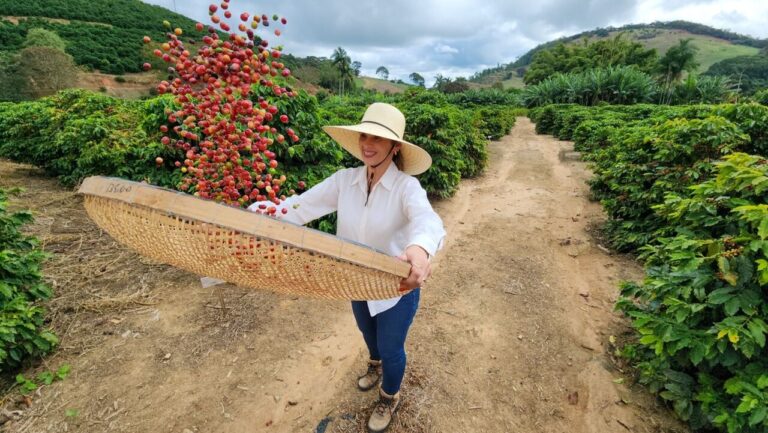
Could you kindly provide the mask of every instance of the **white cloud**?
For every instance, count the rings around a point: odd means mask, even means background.
[[[241,12],[276,14],[287,17],[289,23],[283,30],[283,34],[276,42],[273,35],[262,35],[274,43],[284,45],[287,52],[300,56],[330,56],[337,46],[344,47],[353,59],[362,62],[364,75],[374,75],[377,66],[387,66],[391,78],[400,78],[407,82],[409,73],[418,72],[430,82],[436,73],[451,77],[468,76],[485,68],[512,61],[540,43],[594,28],[627,24],[684,19],[762,38],[768,37],[768,2],[760,0],[542,0],[535,2],[528,0],[487,0],[483,2],[464,0],[390,0],[383,2],[376,0],[292,0],[231,0],[231,10],[236,17]],[[207,23],[209,1],[195,0],[176,0],[177,12]],[[174,0],[143,0],[173,10]]]
[[[438,53],[439,54],[455,54],[459,53],[459,50],[446,44],[438,43],[434,46],[434,52]]]

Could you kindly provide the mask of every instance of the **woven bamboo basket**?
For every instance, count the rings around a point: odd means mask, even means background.
[[[373,249],[315,230],[244,210],[197,198],[184,193],[121,179],[95,176],[85,179],[78,192],[84,195],[85,208],[91,219],[118,241],[136,250],[139,254],[197,274],[213,277],[241,286],[315,298],[355,300],[376,300],[400,296],[399,281],[409,274],[410,265]]]

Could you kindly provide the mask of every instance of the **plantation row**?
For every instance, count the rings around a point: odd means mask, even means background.
[[[638,367],[641,382],[672,404],[677,414],[695,429],[716,429],[730,433],[768,431],[768,355],[765,342],[768,331],[768,300],[763,290],[768,284],[768,163],[763,155],[768,155],[768,107],[756,104],[737,105],[658,106],[650,105],[587,107],[567,105],[547,106],[530,111],[538,131],[573,141],[595,172],[590,184],[593,196],[601,202],[610,218],[606,230],[613,245],[620,250],[637,252],[646,265],[646,277],[642,283],[624,283],[617,308],[632,317],[639,339],[622,350]]]
[[[127,101],[81,90],[70,90],[33,102],[0,104],[0,157],[36,165],[59,177],[65,185],[73,185],[89,175],[107,175],[148,182],[171,188],[177,187],[181,172],[173,163],[184,159],[178,150],[160,143],[160,127],[167,123],[166,109],[174,105],[169,97],[160,97],[144,101]],[[487,158],[485,146],[487,138],[497,139],[510,130],[516,117],[525,111],[506,105],[482,105],[483,98],[466,100],[462,105],[455,105],[443,94],[415,89],[399,97],[368,95],[352,98],[328,98],[320,105],[315,98],[302,91],[294,98],[277,100],[276,105],[293,120],[291,126],[300,139],[297,143],[275,141],[271,148],[282,165],[280,171],[289,178],[288,184],[295,187],[298,180],[304,180],[310,187],[342,166],[358,165],[357,161],[346,155],[320,128],[327,124],[353,124],[359,121],[367,105],[375,101],[385,101],[397,105],[409,119],[405,136],[424,148],[433,156],[434,165],[419,179],[431,196],[448,197],[455,192],[460,178],[475,176],[484,168]],[[165,162],[158,166],[154,161],[159,156]]]
[[[75,185],[86,176],[105,175],[147,182],[165,187],[183,189],[184,153],[171,145],[161,144],[161,128],[169,124],[168,110],[173,104],[171,97],[160,97],[145,101],[128,101],[81,90],[71,90],[32,102],[0,104],[0,157],[39,166],[68,186]],[[275,141],[270,148],[281,165],[268,171],[270,175],[286,175],[285,190],[298,189],[301,180],[310,187],[342,167],[360,164],[320,129],[325,124],[354,124],[359,122],[367,105],[375,101],[384,101],[396,104],[408,118],[406,138],[426,149],[433,157],[433,166],[418,178],[426,190],[434,197],[448,197],[454,193],[461,178],[478,175],[487,163],[486,143],[488,138],[498,139],[512,128],[516,116],[525,112],[504,103],[506,96],[500,92],[471,92],[462,96],[448,97],[440,93],[414,89],[400,97],[366,96],[355,98],[327,98],[321,104],[313,97],[303,92],[292,98],[278,98],[274,103],[291,119],[293,132],[300,140]],[[18,367],[24,358],[45,354],[57,343],[56,337],[43,327],[43,310],[34,302],[50,296],[50,290],[41,282],[40,265],[44,255],[36,249],[37,241],[20,233],[19,227],[32,219],[28,213],[6,213],[7,193],[0,190],[0,319],[0,372]],[[323,219],[315,226],[326,231],[334,231],[333,217]],[[281,124],[274,135],[287,133],[288,124]],[[251,201],[241,201],[239,205],[248,206]],[[259,96],[258,89],[253,96],[256,101]],[[212,200],[222,199],[214,194]]]

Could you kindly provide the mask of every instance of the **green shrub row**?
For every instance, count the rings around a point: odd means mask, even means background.
[[[169,162],[179,157],[177,152],[162,145],[159,141],[159,125],[164,119],[164,108],[170,102],[166,97],[147,101],[128,101],[82,90],[66,90],[53,96],[30,102],[0,104],[0,156],[16,161],[32,164],[43,168],[50,174],[59,178],[64,185],[73,186],[83,178],[92,175],[109,175],[134,180],[146,180],[161,186],[172,187],[178,182],[178,175],[166,166],[157,167],[154,161],[159,155]]]
[[[107,175],[148,182],[167,187],[176,187],[182,175],[173,164],[182,158],[181,152],[161,145],[159,127],[166,122],[166,109],[172,106],[170,97],[159,97],[144,101],[126,101],[83,90],[67,90],[50,97],[31,102],[0,104],[0,156],[40,166],[69,186],[77,184],[82,178],[93,175]],[[297,143],[284,142],[273,146],[291,187],[300,179],[312,186],[340,167],[359,164],[320,130],[323,124],[350,124],[358,122],[366,106],[376,100],[387,100],[403,110],[408,120],[406,135],[433,155],[433,167],[419,178],[426,190],[433,196],[447,197],[453,194],[461,177],[475,176],[483,170],[487,161],[486,137],[497,138],[509,132],[520,110],[509,106],[490,106],[463,109],[451,104],[440,92],[417,91],[398,97],[370,95],[354,98],[327,98],[321,106],[314,97],[302,92],[295,98],[282,98],[274,102],[293,119],[291,126],[302,139]],[[165,161],[161,166],[154,163],[158,155]],[[280,132],[285,133],[286,125],[276,125]]]
[[[38,240],[19,231],[22,226],[32,221],[32,215],[27,211],[13,212],[8,210],[8,198],[19,190],[0,190],[0,372],[6,372],[19,366],[25,358],[39,356],[51,351],[58,342],[57,337],[44,326],[44,309],[38,305],[38,301],[51,297],[51,289],[42,281],[41,268],[45,255],[40,249]]]
[[[588,139],[593,139],[592,135],[605,135],[606,131],[599,130],[603,124],[609,129],[618,126],[644,122],[649,125],[660,123],[673,118],[701,119],[711,116],[721,116],[737,124],[743,131],[749,135],[752,148],[749,152],[764,154],[768,153],[768,107],[758,104],[743,104],[695,105],[670,106],[647,104],[623,105],[612,105],[593,107],[587,107],[571,104],[555,104],[534,108],[529,111],[529,116],[536,124],[536,132],[544,134],[550,134],[564,140],[574,140],[576,146],[600,144],[600,142],[589,143]],[[595,120],[592,124],[584,125],[587,120]]]
[[[746,152],[764,156],[767,150],[768,108],[757,104],[735,105],[658,106],[644,105],[585,108],[571,105],[548,106],[530,110],[538,131],[573,140],[595,172],[590,184],[593,196],[601,201],[609,217],[606,227],[613,245],[622,250],[639,252],[646,265],[646,278],[640,283],[624,283],[617,308],[631,316],[638,340],[624,347],[623,352],[638,368],[640,380],[670,404],[679,416],[695,429],[753,433],[768,431],[768,367],[764,337],[768,330],[768,301],[765,290],[768,282],[768,162],[763,156],[749,156]]]
[[[613,247],[620,250],[632,250],[646,244],[667,225],[653,212],[652,206],[661,202],[666,192],[682,190],[709,177],[713,171],[712,162],[725,154],[737,151],[755,154],[768,154],[768,107],[757,104],[737,104],[678,106],[639,105],[587,107],[575,105],[552,105],[531,110],[530,115],[539,133],[549,133],[563,139],[574,140],[575,149],[584,152],[584,158],[593,164],[595,175],[590,181],[593,197],[601,201],[610,219],[606,225],[606,230]]]
[[[646,277],[642,283],[624,283],[618,307],[632,318],[639,335],[639,341],[624,348],[625,354],[636,361],[641,381],[671,404],[678,415],[695,429],[709,430],[713,428],[731,433],[755,433],[768,431],[768,351],[766,347],[768,304],[765,290],[768,284],[768,161],[762,157],[733,152],[715,165],[715,173],[710,179],[681,194],[669,194],[663,203],[655,207],[675,233],[641,249],[646,265]]]

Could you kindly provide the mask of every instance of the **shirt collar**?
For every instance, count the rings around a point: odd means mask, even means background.
[[[378,182],[383,187],[391,191],[395,181],[400,172],[393,160],[390,164],[387,170]],[[364,165],[359,168],[359,174],[354,179],[352,184],[359,184],[361,189],[365,192],[367,185],[367,178],[366,180],[367,171],[366,166]]]

